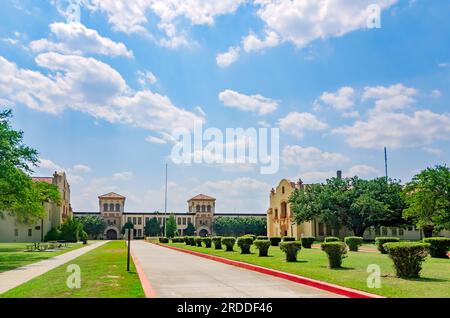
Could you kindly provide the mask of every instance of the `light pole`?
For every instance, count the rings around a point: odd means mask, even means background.
[[[124,226],[124,228],[128,233],[127,237],[128,236],[127,257],[127,272],[131,271],[130,270],[130,254],[131,230],[133,230],[134,226],[133,223],[129,222],[127,222]]]
[[[166,231],[166,227],[167,207],[167,177],[168,165],[166,162],[165,171],[165,195],[164,212],[164,237],[168,236],[167,235]]]

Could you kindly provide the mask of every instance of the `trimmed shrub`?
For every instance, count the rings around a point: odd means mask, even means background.
[[[160,237],[159,240],[160,243],[169,243],[169,238],[165,237]]]
[[[420,276],[421,266],[427,255],[431,244],[426,243],[404,242],[391,242],[383,244],[383,248],[387,251],[389,256],[393,261],[396,273],[397,276],[401,278],[417,278]]]
[[[226,251],[233,251],[233,248],[235,244],[236,240],[234,237],[223,237],[221,241],[222,244],[225,245]]]
[[[44,238],[44,241],[48,242],[49,241],[57,241],[59,240],[61,236],[61,232],[56,227],[52,227],[50,231],[48,232],[47,233]]]
[[[450,238],[440,237],[430,237],[432,238],[427,238],[423,239],[423,242],[426,243],[430,244],[430,253],[431,257],[436,258],[448,258],[447,254],[449,250],[450,246]]]
[[[286,255],[286,261],[289,262],[293,262],[297,261],[297,255],[298,253],[301,249],[301,242],[297,241],[288,241],[284,242],[280,242],[280,248]]]
[[[190,237],[189,236],[185,236],[184,239],[184,241],[186,245],[190,245]]]
[[[221,243],[222,237],[218,236],[212,238],[212,243],[214,244],[214,248],[219,250],[222,249],[222,245]]]
[[[206,248],[211,248],[211,245],[212,241],[210,237],[204,237],[203,236],[202,241],[204,244]]]
[[[249,236],[242,236],[237,239],[237,244],[238,246],[241,250],[241,254],[250,254],[250,248],[253,243],[253,238]]]
[[[259,257],[268,256],[268,251],[271,245],[271,244],[270,240],[266,239],[267,240],[258,239],[253,242],[253,243],[259,251]]]
[[[375,239],[375,243],[377,247],[378,250],[383,254],[387,254],[387,252],[383,247],[384,244],[386,243],[395,242],[399,242],[400,240],[400,238],[394,237],[376,237]]]
[[[270,239],[266,236],[258,236],[257,235],[256,240],[267,240]]]
[[[282,238],[282,242],[287,242],[296,241],[296,238],[294,237],[288,236],[286,236]]]
[[[281,237],[270,237],[269,239],[271,243],[271,246],[279,246],[279,244],[281,241]]]
[[[184,242],[184,238],[182,237],[175,237],[173,238],[172,239],[172,243],[182,243]]]
[[[188,240],[188,245],[192,246],[196,246],[195,237],[191,236],[189,236],[187,240]]]
[[[83,243],[85,245],[87,244],[88,236],[87,232],[83,231],[82,231],[80,235],[80,239]]]
[[[359,246],[361,246],[363,242],[363,237],[351,236],[349,237],[345,237],[344,240],[350,251],[354,251],[357,252],[359,248]]]
[[[342,241],[337,237],[325,237],[324,242],[326,243],[333,242],[337,242]]]
[[[250,237],[252,240],[252,244],[255,239],[256,241],[256,235],[250,234],[246,234],[242,237]]]
[[[315,240],[315,237],[302,237],[301,239],[302,247],[305,248],[309,248],[307,249],[311,248],[312,245]]]
[[[202,247],[202,237],[195,237],[195,238],[194,240],[197,247]]]
[[[342,263],[342,259],[346,257],[347,251],[346,243],[338,241],[340,242],[326,242],[321,244],[321,248],[327,255],[329,264],[329,268],[340,268]]]

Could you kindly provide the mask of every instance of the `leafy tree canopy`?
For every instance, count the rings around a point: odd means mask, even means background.
[[[103,219],[102,217],[95,215],[86,215],[88,216],[83,216],[78,218],[80,222],[83,226],[85,232],[90,235],[96,238],[103,233],[106,228],[106,224]]]

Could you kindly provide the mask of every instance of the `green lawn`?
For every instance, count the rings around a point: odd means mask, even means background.
[[[81,243],[73,243],[69,244],[70,248],[65,248],[57,251],[31,252],[26,252],[26,245],[29,245],[31,243],[0,243],[0,273],[20,267],[28,264],[33,263],[47,259],[67,252],[81,247],[84,245]]]
[[[99,247],[73,260],[19,286],[1,295],[0,297],[11,298],[141,298],[145,296],[133,263],[131,265],[130,272],[126,272],[126,243],[123,241],[113,241]],[[66,273],[67,266],[71,264],[76,264],[80,266],[81,272],[81,289],[69,289],[65,283],[71,273]]]
[[[227,252],[210,248],[188,246],[183,243],[172,243],[168,245],[205,253],[262,266],[307,277],[377,294],[389,297],[450,297],[450,259],[441,259],[429,258],[424,262],[420,279],[398,279],[395,275],[392,263],[388,256],[377,253],[359,252],[349,252],[348,257],[344,259],[342,269],[334,270],[327,268],[328,261],[325,253],[318,249],[302,249],[298,255],[298,261],[294,263],[286,263],[284,253],[277,247],[269,247],[269,257],[258,257],[256,248],[252,246],[252,255],[240,255],[237,245],[234,252]],[[381,288],[368,288],[366,282],[369,275],[366,271],[369,264],[378,264],[381,269]]]

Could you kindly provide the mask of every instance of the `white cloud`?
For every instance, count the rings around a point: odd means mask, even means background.
[[[435,98],[439,98],[442,97],[442,92],[439,90],[433,90],[431,93],[431,97]]]
[[[295,180],[301,178],[303,182],[308,183],[324,183],[326,180],[337,176],[337,172],[338,168],[336,170],[308,171],[300,173],[299,177],[293,178]],[[342,172],[343,177],[350,177],[357,176],[361,178],[376,178],[380,176],[380,171],[372,166],[364,165],[354,165]]]
[[[129,180],[133,177],[133,173],[129,171],[124,171],[126,172],[118,172],[113,174],[112,179],[118,181],[124,181]]]
[[[179,30],[185,25],[206,25],[210,26],[214,24],[216,17],[227,14],[233,14],[241,4],[245,3],[245,0],[229,0],[215,1],[193,0],[141,0],[132,2],[124,0],[86,0],[85,3],[87,8],[92,11],[100,11],[106,13],[109,23],[113,25],[114,29],[126,33],[149,33],[148,28],[148,17],[151,15],[157,17],[157,28],[164,34],[157,42],[165,46],[172,48],[189,45],[190,41],[184,30]],[[156,37],[153,33],[157,33],[156,30],[152,32],[152,37]]]
[[[223,102],[225,106],[238,109],[243,111],[252,112],[256,112],[261,115],[265,115],[270,113],[276,110],[279,106],[278,102],[272,99],[263,96],[258,94],[256,95],[245,95],[228,89],[219,93],[219,100]]]
[[[271,31],[266,31],[265,34],[265,38],[261,40],[252,32],[250,32],[247,36],[242,39],[242,45],[244,50],[249,53],[251,52],[263,50],[263,49],[273,47],[278,45],[280,41],[279,37],[275,32]]]
[[[124,56],[128,58],[133,58],[133,53],[122,43],[118,43],[108,38],[100,36],[96,30],[90,29],[79,23],[72,23],[68,24],[62,23],[53,23],[49,26],[52,33],[57,42],[47,39],[42,39],[31,42],[29,46],[35,52],[51,51],[69,54],[98,54],[116,57],[117,56]]]
[[[290,112],[286,117],[279,119],[278,123],[280,128],[284,133],[293,135],[299,138],[303,137],[306,130],[315,131],[320,131],[325,130],[328,126],[327,124],[321,121],[314,115],[310,113],[306,113]]]
[[[87,173],[91,171],[91,168],[85,165],[79,164],[74,165],[72,168],[65,168],[57,164],[51,160],[43,158],[39,158],[38,166],[37,171],[33,174],[36,176],[52,176],[54,172],[64,172],[66,173],[69,184],[81,184],[84,180],[84,178],[78,174]]]
[[[80,164],[76,165],[74,165],[73,170],[74,172],[81,173],[87,173],[91,172],[91,168],[88,166]]]
[[[283,150],[282,154],[282,158],[285,163],[289,165],[295,165],[299,166],[300,170],[303,171],[320,168],[337,166],[344,163],[349,161],[349,159],[341,154],[329,152],[325,152],[315,147],[304,147],[295,145],[293,146],[286,146]]]
[[[224,68],[228,67],[229,66],[235,62],[239,57],[239,53],[240,51],[239,47],[230,47],[227,52],[219,54],[216,57],[216,62],[219,67]]]
[[[369,87],[365,87],[363,95],[363,101],[370,100],[375,100],[375,106],[374,111],[378,112],[381,111],[392,111],[397,110],[404,109],[410,106],[415,103],[415,99],[413,97],[419,93],[416,89],[407,87],[401,83],[387,87],[383,86]]]
[[[442,149],[431,147],[425,147],[421,149],[424,150],[426,152],[435,156],[441,156],[443,153]]]
[[[173,129],[180,128],[192,129],[194,121],[203,121],[202,117],[173,105],[169,98],[146,89],[139,91],[134,91],[129,88],[120,74],[108,65],[95,59],[71,55],[63,55],[52,52],[36,56],[36,63],[41,67],[49,70],[54,73],[48,76],[39,72],[19,68],[13,63],[0,56],[0,95],[9,102],[23,104],[35,110],[57,114],[68,108],[74,109],[88,114],[96,118],[103,119],[113,123],[127,124],[154,131],[171,133]]]
[[[158,137],[152,136],[147,136],[145,140],[150,143],[159,144],[165,144],[167,143],[166,140],[163,139]]]
[[[351,167],[346,171],[344,172],[344,176],[351,177],[355,176],[362,177],[375,177],[379,176],[380,172],[378,169],[371,166],[365,165],[356,165]]]
[[[419,110],[410,115],[405,113],[387,112],[382,112],[370,115],[367,121],[358,120],[351,126],[339,127],[333,130],[333,134],[343,135],[347,143],[351,146],[357,148],[376,149],[380,149],[386,146],[392,149],[422,146],[427,145],[439,140],[450,140],[450,114],[441,114],[435,113],[429,110]]]
[[[320,97],[319,100],[325,104],[334,108],[339,111],[346,111],[354,106],[354,98],[355,92],[352,87],[342,87],[335,93],[324,92]]]
[[[138,83],[143,87],[148,84],[152,85],[156,83],[157,81],[157,79],[155,75],[150,71],[138,71],[137,73],[138,79]]]

